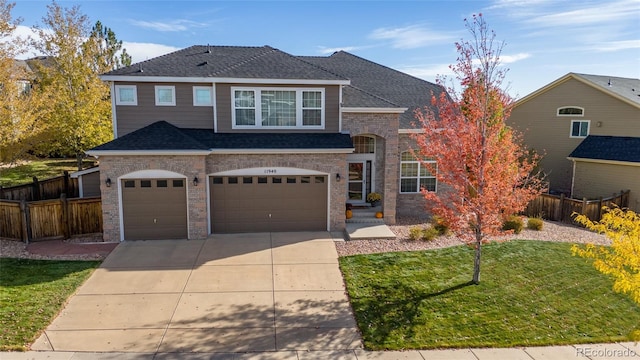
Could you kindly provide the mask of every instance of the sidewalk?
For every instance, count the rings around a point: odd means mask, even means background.
[[[234,353],[118,353],[114,352],[104,353],[80,352],[7,352],[0,353],[0,360],[38,360],[42,359],[59,360],[108,359],[139,360],[168,360],[173,359],[202,360],[206,359],[215,360],[255,359],[266,360],[384,360],[494,360],[498,359],[521,360],[565,360],[569,359],[614,360],[640,359],[640,344],[627,343],[593,344],[541,347],[517,348],[500,348],[440,350],[428,350],[397,352],[372,352],[361,350],[335,351],[293,351]]]

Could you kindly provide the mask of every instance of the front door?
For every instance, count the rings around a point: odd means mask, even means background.
[[[368,160],[364,161],[348,161],[348,202],[354,204],[364,204],[366,201],[366,195],[372,191],[372,161]]]

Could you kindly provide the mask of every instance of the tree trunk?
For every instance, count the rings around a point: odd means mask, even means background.
[[[476,243],[474,263],[474,271],[472,280],[473,284],[478,285],[480,281],[480,272],[481,258],[482,238],[482,234],[480,226],[478,226],[475,231],[476,239]],[[481,220],[478,221],[481,222]]]
[[[76,156],[78,171],[81,171],[83,166],[83,154],[81,153],[77,153]]]

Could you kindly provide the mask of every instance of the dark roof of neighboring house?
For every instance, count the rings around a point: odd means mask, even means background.
[[[640,162],[640,137],[597,136],[593,135],[588,135],[573,151],[569,156],[571,158],[578,158],[629,162]]]
[[[327,69],[351,80],[351,86],[355,87],[400,106],[410,108],[400,118],[400,129],[413,128],[412,124],[415,120],[414,113],[417,108],[430,107],[432,95],[439,95],[444,89],[440,86],[379,64],[373,62],[343,51],[339,51],[328,57],[318,57],[304,56],[298,57]]]
[[[90,151],[140,151],[163,150],[199,150],[203,151],[214,150],[253,149],[352,149],[353,145],[349,135],[336,133],[215,133],[209,129],[189,129],[179,128],[164,121],[160,121],[91,149]]]
[[[165,77],[199,77],[269,79],[337,80],[348,80],[340,76],[277,49],[268,46],[258,47],[223,46],[206,46],[196,45],[122,68],[111,71],[103,75],[110,76]]]

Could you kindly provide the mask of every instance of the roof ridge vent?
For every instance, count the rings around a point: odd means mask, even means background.
[[[211,50],[209,42],[207,45],[207,49],[206,53],[211,53]]]
[[[144,72],[142,71],[144,71],[142,66],[142,62],[140,63],[139,64],[139,72],[142,73]]]
[[[612,83],[610,77],[608,81],[608,86],[611,87],[612,87]]]

